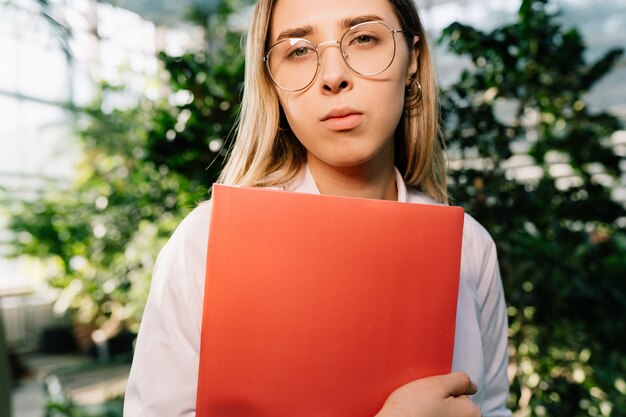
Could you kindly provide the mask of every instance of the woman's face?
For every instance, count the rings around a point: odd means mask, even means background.
[[[276,87],[280,102],[292,131],[307,150],[309,162],[334,167],[356,167],[382,169],[393,165],[394,151],[394,133],[403,111],[405,88],[409,78],[417,71],[417,51],[408,49],[404,34],[395,34],[396,42],[395,57],[389,68],[377,75],[369,77],[357,74],[350,69],[342,57],[338,44],[326,43],[319,48],[320,67],[314,81],[305,89],[295,92],[287,92]],[[328,41],[340,40],[348,28],[362,21],[383,21],[390,29],[402,29],[389,0],[276,0],[270,24],[269,45],[274,45],[281,36],[304,38],[316,45]]]

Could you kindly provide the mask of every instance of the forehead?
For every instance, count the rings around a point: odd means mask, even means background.
[[[282,31],[305,27],[309,27],[314,35],[329,35],[346,29],[344,23],[362,16],[376,16],[393,28],[399,28],[400,23],[389,0],[274,0],[269,32],[270,41],[275,40]]]

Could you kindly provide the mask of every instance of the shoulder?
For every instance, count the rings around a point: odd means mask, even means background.
[[[178,239],[186,241],[195,239],[200,231],[206,231],[208,227],[211,215],[212,204],[211,199],[198,204],[181,222],[172,236],[173,239]]]
[[[180,223],[158,255],[153,274],[152,285],[152,291],[171,286],[167,283],[190,281],[191,286],[197,289],[202,287],[205,265],[212,202],[208,201],[198,204]]]
[[[199,204],[182,220],[170,238],[163,250],[173,250],[182,246],[192,246],[190,247],[202,246],[205,250],[208,239],[208,229],[210,221],[212,204],[210,200]]]
[[[463,244],[462,249],[463,253],[462,258],[461,272],[466,280],[470,282],[475,289],[479,300],[484,300],[494,285],[498,285],[500,277],[496,246],[494,240],[486,229],[470,215],[465,213]]]
[[[495,243],[489,232],[473,217],[469,214],[465,212],[464,219],[464,226],[463,249],[470,251],[475,256],[479,258],[483,255],[489,254],[491,251],[495,251]]]
[[[488,231],[475,219],[469,214],[465,212],[464,219],[462,248],[461,271],[462,278],[468,282],[476,291],[481,298],[491,285],[493,280],[499,277],[499,270],[498,266],[496,246],[493,239]],[[416,203],[436,205],[443,205],[435,201],[416,189],[408,188],[408,201],[412,203]]]
[[[495,248],[494,242],[488,231],[476,220],[469,214],[465,212],[464,219],[463,244],[465,251],[465,245],[474,252],[480,253],[485,250],[489,250],[493,247]],[[408,202],[413,203],[435,205],[442,205],[418,190],[412,188],[408,188],[407,191]]]

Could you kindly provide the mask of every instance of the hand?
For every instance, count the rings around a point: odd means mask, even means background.
[[[466,396],[477,393],[477,387],[464,372],[454,372],[449,374],[420,379],[409,383],[399,388],[388,397],[383,407],[375,417],[480,417],[481,413],[478,407]]]

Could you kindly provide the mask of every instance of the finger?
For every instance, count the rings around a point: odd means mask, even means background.
[[[449,376],[446,387],[449,395],[453,396],[470,395],[475,394],[478,390],[476,385],[465,372],[453,372],[447,376]]]
[[[477,417],[481,417],[482,415],[480,408],[474,403],[472,401],[467,395],[461,395],[463,396],[456,397],[454,401],[457,401],[457,406],[459,403],[463,405],[462,410],[463,408],[463,413],[459,415]]]

